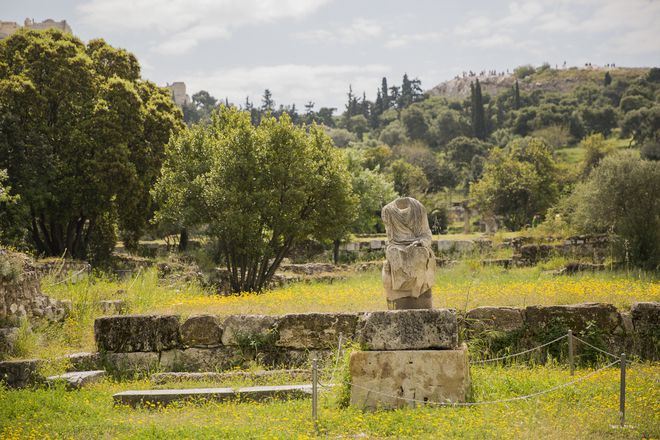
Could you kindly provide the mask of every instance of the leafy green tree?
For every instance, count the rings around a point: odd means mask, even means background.
[[[650,269],[657,269],[660,264],[660,162],[640,159],[635,151],[614,154],[604,158],[599,165],[591,174],[586,182],[577,186],[568,202],[575,209],[571,216],[571,222],[581,231],[592,233],[597,232],[605,233],[612,232],[620,238],[617,248],[619,258]]]
[[[411,106],[401,111],[401,121],[406,129],[407,136],[412,140],[427,140],[429,133],[429,125],[426,119],[426,116],[423,110],[417,106]]]
[[[399,120],[395,120],[385,127],[382,131],[379,138],[380,141],[392,147],[403,144],[408,141],[405,129]]]
[[[16,220],[26,230],[37,252],[46,255],[63,255],[85,258],[90,245],[100,234],[102,218],[117,220],[130,245],[140,235],[153,208],[149,191],[159,172],[165,146],[171,133],[182,128],[181,115],[167,91],[139,78],[139,67],[133,55],[121,49],[114,49],[101,40],[92,40],[86,46],[74,36],[54,30],[40,32],[22,30],[0,41],[0,167],[8,170],[11,185],[20,197],[19,205],[22,216]]]
[[[557,169],[549,147],[541,140],[534,138],[516,139],[504,149],[497,148],[492,151],[485,165],[482,179],[471,187],[470,194],[474,206],[483,214],[500,216],[505,226],[512,230],[517,230],[530,223],[534,215],[543,215],[556,199],[558,194],[557,179]]]
[[[340,153],[320,127],[313,125],[308,132],[303,128],[294,126],[286,112],[279,119],[264,117],[257,128],[252,124],[249,113],[222,106],[213,116],[210,124],[191,135],[183,134],[172,141],[173,148],[167,151],[182,156],[190,148],[205,152],[202,159],[206,164],[189,174],[173,177],[174,182],[190,181],[193,187],[183,196],[176,196],[172,202],[162,204],[160,216],[186,222],[187,208],[180,205],[191,198],[197,198],[193,206],[202,206],[199,212],[203,221],[209,225],[209,232],[218,244],[218,251],[230,274],[232,291],[260,291],[268,284],[282,260],[297,241],[310,237],[320,240],[336,240],[347,233],[354,218],[356,199],[352,193],[350,177]],[[163,176],[178,174],[180,169],[187,170],[184,157],[169,160],[169,156],[164,166]],[[186,148],[176,147],[179,143]]]
[[[346,129],[351,132],[357,135],[358,139],[362,140],[364,134],[369,131],[369,123],[366,117],[362,114],[358,114],[347,119],[346,124]]]
[[[451,140],[447,145],[446,152],[447,159],[457,167],[462,168],[471,163],[475,156],[486,156],[491,145],[476,138],[469,138],[464,136],[460,136]]]
[[[364,151],[363,155],[363,159],[361,163],[363,166],[371,170],[384,170],[392,160],[393,156],[392,149],[385,144],[380,144]]]
[[[392,162],[388,170],[393,180],[395,191],[401,196],[413,196],[426,191],[428,187],[428,181],[422,169],[409,163],[403,159],[397,159],[396,161]]]
[[[584,124],[587,134],[600,133],[605,136],[609,136],[612,130],[618,126],[618,120],[616,110],[610,105],[606,105],[599,107],[584,107],[581,112],[581,118]]]
[[[586,178],[598,165],[602,159],[613,152],[613,150],[606,142],[602,134],[598,133],[598,134],[591,135],[581,141],[579,145],[585,152],[584,157],[580,166],[580,173],[583,178]]]

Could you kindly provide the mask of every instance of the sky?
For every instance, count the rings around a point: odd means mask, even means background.
[[[101,37],[113,46],[125,48],[137,56],[142,66],[142,76],[162,85],[176,81],[185,81],[189,95],[205,89],[217,98],[240,104],[248,97],[259,105],[264,89],[269,88],[277,105],[295,103],[299,109],[311,100],[317,109],[324,106],[343,110],[349,85],[358,96],[364,91],[369,99],[373,99],[384,75],[391,84],[399,84],[404,73],[420,79],[425,90],[466,71],[496,70],[505,72],[523,64],[560,66],[602,65],[614,63],[619,67],[660,67],[660,0],[546,0],[524,1],[494,0],[464,1],[424,0],[8,0],[0,0],[0,20],[23,22],[24,18],[67,20],[76,35],[83,40]]]

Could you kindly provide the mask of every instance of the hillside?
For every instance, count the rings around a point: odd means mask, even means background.
[[[553,68],[539,69],[530,75],[518,79],[521,91],[530,92],[536,91],[566,93],[573,91],[579,85],[591,83],[601,85],[606,71],[609,71],[613,80],[622,79],[632,80],[648,73],[649,68],[628,68],[622,67],[610,68],[593,66],[586,68],[551,69]],[[449,99],[463,99],[470,96],[470,85],[475,79],[479,80],[483,93],[495,96],[504,90],[512,87],[518,77],[514,74],[500,75],[491,75],[486,74],[462,77],[458,77],[441,83],[426,92],[431,96],[443,96]]]

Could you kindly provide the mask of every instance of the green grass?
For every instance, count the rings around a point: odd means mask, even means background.
[[[320,396],[318,433],[324,438],[410,439],[448,438],[465,439],[503,438],[594,439],[625,439],[658,438],[660,434],[660,404],[658,400],[660,364],[634,365],[628,372],[627,393],[627,429],[612,428],[618,423],[618,369],[610,368],[580,383],[530,400],[467,408],[423,407],[390,411],[363,412],[353,408],[340,409],[333,393]],[[283,439],[316,437],[311,417],[310,399],[258,403],[198,403],[178,404],[163,408],[132,408],[113,405],[112,394],[126,390],[152,387],[146,380],[119,383],[108,380],[83,390],[69,392],[60,387],[52,389],[14,390],[0,389],[0,439],[45,439],[49,438],[102,439],[236,438],[247,439],[268,438]],[[527,394],[567,382],[571,379],[566,369],[557,366],[531,367],[519,365],[510,367],[472,367],[474,401],[495,400]],[[593,370],[576,370],[577,377]]]
[[[64,322],[36,328],[33,335],[26,333],[22,340],[20,357],[56,358],[64,354],[82,351],[94,351],[93,324],[95,318],[102,315],[97,301],[104,299],[123,299],[128,305],[129,313],[175,313],[184,317],[199,313],[209,313],[224,316],[231,314],[272,314],[383,310],[386,306],[379,270],[347,274],[347,279],[328,284],[319,282],[294,284],[260,294],[249,293],[233,296],[220,296],[193,283],[166,285],[158,280],[156,270],[151,269],[132,279],[122,281],[94,278],[73,284],[48,285],[48,279],[43,282],[45,293],[59,299],[72,299],[74,311]],[[545,271],[562,265],[563,260],[552,260],[537,267],[506,270],[498,267],[483,267],[476,259],[464,261],[454,267],[437,269],[434,289],[434,307],[447,307],[465,310],[487,305],[517,306],[522,307],[534,304],[568,304],[586,302],[606,302],[627,310],[634,301],[660,301],[660,285],[656,274],[640,272],[610,272],[588,273],[568,277],[551,275]]]

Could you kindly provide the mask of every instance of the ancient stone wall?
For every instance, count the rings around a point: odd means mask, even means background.
[[[457,328],[467,343],[488,343],[493,350],[513,347],[523,349],[542,344],[572,329],[575,335],[607,351],[618,354],[622,351],[646,359],[660,359],[660,337],[658,331],[660,320],[660,302],[635,303],[630,313],[621,313],[613,305],[593,303],[555,306],[531,306],[524,308],[500,307],[483,307],[471,310],[463,316],[444,310],[383,311],[363,313],[309,313],[274,316],[258,315],[233,315],[223,319],[210,315],[195,315],[180,323],[178,316],[134,315],[97,318],[95,329],[97,347],[108,368],[120,372],[160,369],[167,371],[212,371],[239,366],[248,360],[256,360],[267,366],[306,366],[311,355],[322,357],[330,355],[336,348],[341,334],[343,343],[349,340],[368,346],[379,347],[384,344],[420,349],[455,347],[458,342],[451,339]],[[415,323],[418,332],[402,334],[395,323],[402,319]],[[588,351],[576,343],[577,354]],[[543,352],[556,356],[560,349]]]

